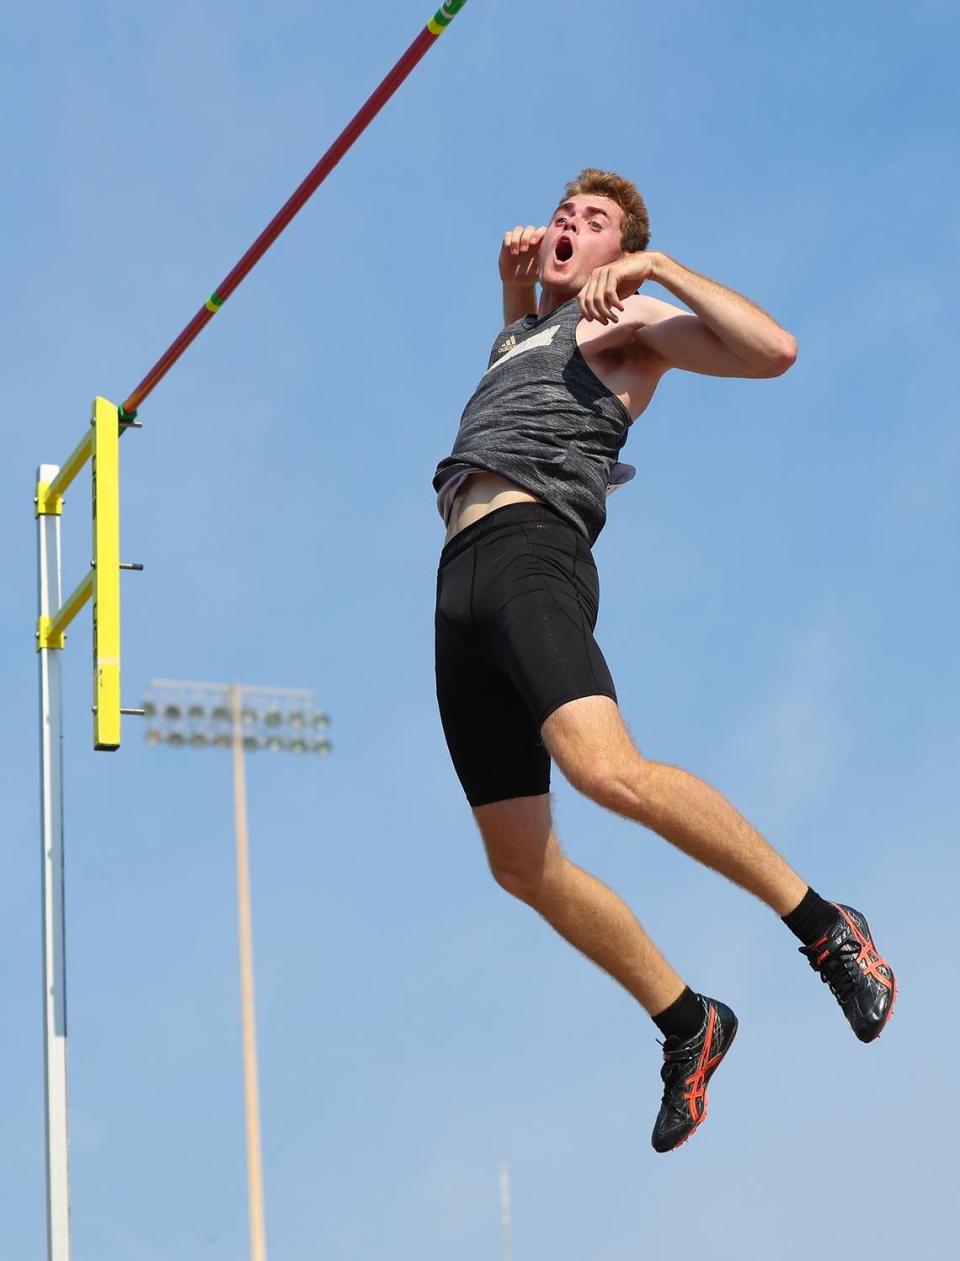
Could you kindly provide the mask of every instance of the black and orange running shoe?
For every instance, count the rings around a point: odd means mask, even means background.
[[[661,1072],[664,1088],[662,1101],[652,1134],[652,1146],[661,1154],[679,1146],[689,1138],[705,1118],[707,1111],[707,1086],[711,1077],[731,1046],[737,1031],[738,1023],[733,1011],[722,1002],[700,995],[705,1011],[704,1025],[696,1035],[684,1041],[674,1036],[668,1037],[663,1044],[664,1063]]]
[[[892,1014],[897,992],[895,974],[876,949],[865,917],[853,908],[834,903],[840,918],[832,930],[810,946],[800,948],[822,981],[828,984],[856,1035],[863,1043],[869,1043],[879,1036]]]

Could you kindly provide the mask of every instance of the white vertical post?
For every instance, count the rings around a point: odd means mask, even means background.
[[[510,1180],[508,1164],[502,1162],[500,1172],[501,1243],[502,1261],[511,1261],[512,1257]]]
[[[43,977],[48,1261],[70,1261],[69,1210],[67,1051],[63,865],[62,701],[61,680],[61,649],[41,648],[39,654],[43,935]],[[38,515],[38,600],[40,616],[55,616],[61,605],[60,517],[56,514]],[[40,465],[38,483],[51,483],[59,470],[56,465]]]
[[[251,1261],[267,1261],[266,1244],[256,1037],[252,926],[246,796],[243,748],[242,687],[234,683],[229,690],[232,719],[238,913],[240,958],[248,1191],[248,1205]]]

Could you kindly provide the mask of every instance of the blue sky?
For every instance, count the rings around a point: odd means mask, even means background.
[[[286,1261],[478,1261],[499,1256],[498,1168],[508,1161],[514,1190],[514,1261],[807,1258],[811,1245],[886,1259],[940,1255],[953,1239],[954,932],[956,875],[958,434],[952,365],[957,341],[957,10],[953,4],[610,4],[473,2],[141,412],[145,430],[123,440],[123,555],[147,567],[124,581],[124,703],[159,675],[314,688],[333,717],[334,757],[319,763],[262,755],[248,763],[269,1253]],[[902,981],[896,1018],[879,1044],[862,1047],[770,913],[650,835],[555,786],[559,833],[571,856],[619,890],[690,983],[737,1008],[742,1036],[711,1091],[711,1117],[695,1141],[668,1159],[648,1147],[659,1094],[656,1030],[631,1000],[493,884],[444,748],[432,692],[432,596],[441,532],[429,484],[500,325],[495,252],[503,228],[548,215],[567,179],[589,163],[635,177],[650,205],[654,246],[756,299],[799,337],[800,359],[784,378],[756,383],[669,377],[625,449],[639,477],[615,497],[596,554],[604,591],[598,632],[635,737],[647,755],[687,766],[723,789],[822,893],[863,908]],[[0,759],[5,819],[0,858],[0,1258],[21,1261],[44,1252],[33,474],[38,463],[62,461],[82,433],[92,396],[129,393],[421,28],[429,6],[374,0],[359,10],[294,1],[135,6],[99,0],[12,12],[4,32],[2,229],[7,453],[0,504],[7,570],[0,627],[8,705]],[[89,738],[89,624],[76,625],[65,652],[68,942],[74,1252],[79,1261],[227,1261],[247,1253],[229,757],[146,748],[132,719],[119,754],[93,754]],[[74,491],[64,515],[66,585],[89,561],[86,492]]]

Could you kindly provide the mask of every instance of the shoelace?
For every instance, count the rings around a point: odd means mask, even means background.
[[[661,1102],[665,1103],[680,1079],[689,1073],[689,1061],[693,1059],[694,1063],[699,1055],[699,1048],[692,1051],[685,1053],[686,1065],[682,1059],[676,1059],[666,1060],[661,1068],[660,1073],[664,1085],[664,1089]]]
[[[828,984],[837,1001],[842,1004],[852,996],[861,972],[858,960],[861,953],[856,942],[849,938],[818,968],[821,981]]]
[[[666,1062],[662,1067],[660,1073],[664,1086],[662,1102],[666,1102],[668,1095],[670,1094],[682,1072],[682,1064]]]

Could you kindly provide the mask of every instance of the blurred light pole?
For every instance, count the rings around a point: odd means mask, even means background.
[[[266,1248],[256,1039],[251,911],[244,753],[265,750],[326,756],[333,748],[325,735],[330,718],[315,707],[315,693],[308,690],[160,680],[150,683],[144,705],[146,744],[173,747],[232,749],[236,838],[237,884],[249,1214],[251,1261],[266,1261]]]

